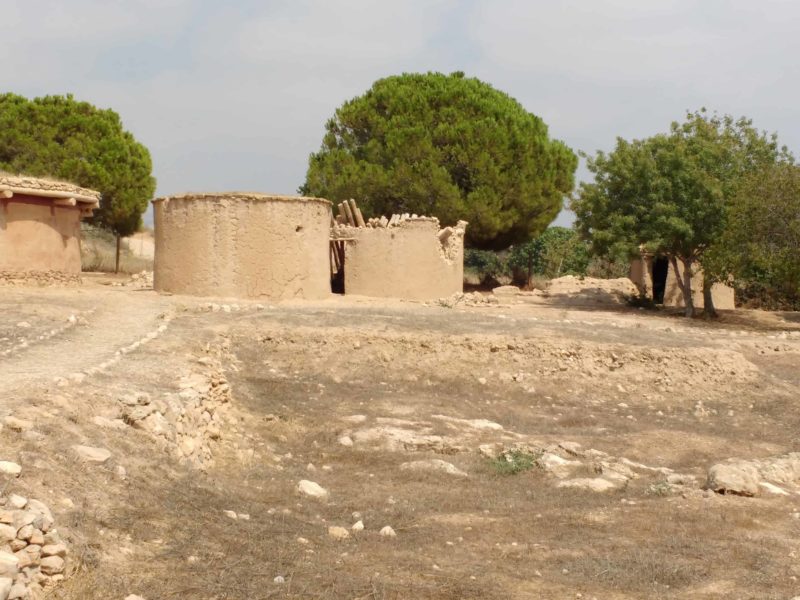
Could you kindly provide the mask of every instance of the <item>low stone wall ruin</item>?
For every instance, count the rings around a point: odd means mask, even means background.
[[[344,294],[419,300],[429,300],[448,296],[463,291],[463,259],[466,222],[461,221],[454,227],[440,228],[438,219],[432,217],[396,216],[391,219],[372,219],[364,226],[336,223],[331,230],[332,239],[344,241]]]
[[[321,299],[330,295],[329,236],[331,218],[330,203],[324,199],[279,196],[245,193],[221,194],[192,194],[154,199],[155,238],[154,287],[157,291],[202,296],[280,299]]]

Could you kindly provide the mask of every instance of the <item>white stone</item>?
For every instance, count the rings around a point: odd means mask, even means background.
[[[133,594],[131,594],[127,596],[126,595],[125,600],[146,600],[141,596]]]
[[[328,526],[328,535],[333,538],[338,540],[342,540],[348,538],[350,534],[349,534],[348,530],[343,527],[339,526]]]
[[[25,498],[16,494],[13,494],[8,497],[8,502],[13,508],[18,509],[24,509],[28,502],[27,498]]]
[[[13,554],[6,552],[0,551],[0,577],[15,577],[18,572],[19,559]]]
[[[303,495],[314,498],[322,499],[326,499],[330,493],[327,490],[315,482],[307,480],[301,480],[298,484],[297,491]]]
[[[768,492],[772,494],[779,495],[790,496],[789,492],[780,487],[775,485],[768,482],[760,482],[759,485]]]
[[[397,535],[393,528],[391,526],[387,525],[386,525],[379,532],[380,536],[385,537],[393,538]]]
[[[440,459],[423,460],[407,462],[400,465],[400,470],[407,470],[427,472],[436,472],[458,477],[468,477],[467,473],[459,469],[451,463],[445,461]]]
[[[364,526],[363,521],[360,520],[358,521],[352,525],[351,530],[355,532],[359,532],[364,530]]]
[[[9,461],[0,461],[0,474],[15,476],[19,476],[22,470],[20,465],[16,463]]]
[[[273,581],[277,584],[281,584],[285,583],[285,581],[284,577],[279,575],[280,576],[276,576]]]
[[[341,445],[347,447],[351,447],[355,444],[354,443],[351,437],[346,435],[339,437],[338,442]]]
[[[557,455],[552,453],[544,453],[539,461],[543,468],[558,478],[567,478],[578,468],[582,466],[581,461],[572,461],[564,459]]]
[[[578,479],[563,480],[558,483],[558,487],[565,488],[572,488],[583,489],[596,492],[606,492],[617,488],[618,484],[603,478],[576,478]]]
[[[81,445],[76,445],[72,448],[81,459],[89,462],[100,463],[106,462],[111,456],[111,452],[105,448],[93,447]]]
[[[234,520],[238,520],[238,516],[236,512],[229,510],[223,510],[223,514],[228,517]]]
[[[747,496],[756,496],[759,492],[759,473],[756,467],[744,461],[715,464],[709,470],[707,479],[706,488],[721,493],[730,493]]]
[[[0,599],[5,600],[10,597],[13,585],[13,579],[8,577],[0,577]]]

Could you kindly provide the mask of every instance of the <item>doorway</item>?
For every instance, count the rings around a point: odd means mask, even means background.
[[[667,278],[669,270],[669,260],[665,257],[658,257],[653,261],[652,272],[653,294],[653,300],[655,304],[663,304],[665,295]]]

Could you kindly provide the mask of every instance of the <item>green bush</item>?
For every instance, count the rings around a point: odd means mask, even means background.
[[[464,262],[464,266],[465,270],[472,272],[479,280],[482,285],[493,286],[499,284],[499,278],[509,275],[509,270],[507,261],[494,251],[467,248],[465,251]]]

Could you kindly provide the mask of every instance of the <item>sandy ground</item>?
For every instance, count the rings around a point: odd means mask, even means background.
[[[724,496],[702,489],[709,466],[729,458],[762,458],[800,450],[800,316],[743,311],[725,314],[719,322],[685,321],[676,314],[602,305],[543,304],[523,296],[502,297],[499,304],[453,306],[336,297],[326,302],[270,304],[162,296],[136,287],[107,287],[96,277],[78,289],[0,289],[0,418],[10,415],[33,422],[31,431],[0,430],[0,458],[22,464],[22,476],[1,482],[5,490],[46,500],[70,546],[70,578],[50,593],[58,599],[121,598],[134,592],[149,600],[165,598],[764,598],[787,599],[800,594],[800,489],[787,484],[788,495]],[[171,442],[139,427],[99,427],[95,417],[120,417],[120,398],[135,391],[156,398],[177,394],[188,377],[203,373],[212,360],[225,371],[231,398],[209,459],[200,465],[185,462]],[[103,464],[80,463],[69,450],[76,443],[109,449],[113,457]],[[313,499],[296,491],[301,479],[316,482],[329,494]],[[615,484],[601,493],[572,484],[602,478]],[[346,540],[329,535],[330,526],[348,529]],[[379,534],[388,525],[395,537]]]

